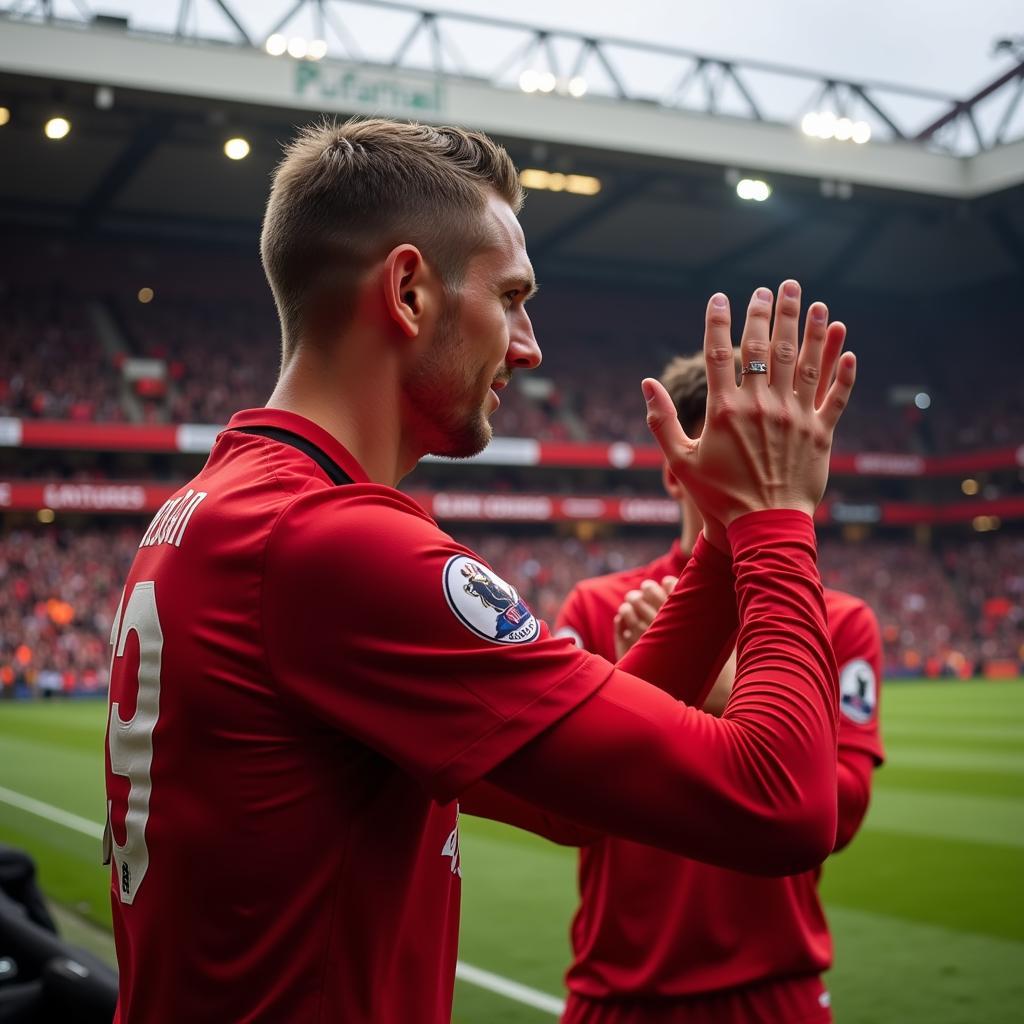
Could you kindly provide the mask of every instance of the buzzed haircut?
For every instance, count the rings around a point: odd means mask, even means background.
[[[328,119],[302,129],[286,150],[276,170],[262,228],[261,256],[282,324],[282,361],[287,362],[300,339],[338,332],[352,315],[357,287],[367,270],[400,243],[414,244],[450,291],[459,287],[469,258],[488,241],[483,213],[491,190],[518,212],[524,199],[516,168],[505,149],[480,132],[379,119],[352,119],[340,124]]]
[[[667,364],[660,378],[675,406],[681,426],[690,437],[696,436],[702,426],[706,414],[707,398],[707,379],[704,353],[700,351],[687,356],[677,356]],[[734,346],[734,366],[737,383],[741,380],[741,351]]]

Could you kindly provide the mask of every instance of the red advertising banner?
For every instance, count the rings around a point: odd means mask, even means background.
[[[679,519],[678,507],[671,499],[655,496],[552,495],[412,490],[409,494],[436,520],[450,522],[541,523],[584,521],[644,525],[675,525]],[[0,481],[0,509],[130,515],[152,515],[181,485],[161,482],[13,481]],[[1024,518],[1024,495],[993,500],[971,500],[942,505],[906,502],[824,502],[817,512],[816,521],[822,524],[876,524],[900,526],[968,523],[980,516],[1010,520]]]
[[[208,424],[150,425],[24,420],[0,417],[0,447],[110,451],[179,452],[201,454],[208,452],[221,426]],[[572,468],[656,469],[661,466],[661,452],[655,445],[635,446],[624,442],[602,443],[547,442],[528,438],[497,437],[479,456],[465,462],[489,465],[544,466]],[[908,453],[863,452],[859,453],[837,453],[832,456],[831,473],[842,476],[909,477],[956,475],[995,469],[1024,467],[1024,445],[994,450],[946,456],[925,456]]]

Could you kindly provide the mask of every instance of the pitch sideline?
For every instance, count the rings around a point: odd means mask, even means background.
[[[564,1008],[563,1000],[520,983],[459,960],[456,967],[456,977],[463,981],[554,1016],[559,1016]],[[52,805],[0,786],[0,801],[7,804],[98,840],[102,838],[103,827],[94,822]]]

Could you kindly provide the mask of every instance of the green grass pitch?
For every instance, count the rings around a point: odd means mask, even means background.
[[[906,683],[887,687],[882,714],[889,762],[877,775],[874,801],[866,825],[850,849],[832,859],[825,869],[824,893],[837,945],[837,966],[828,977],[838,1024],[998,1024],[1018,1020],[1024,1000],[1024,680],[1004,683]],[[110,922],[106,870],[100,865],[98,840],[12,805],[3,791],[17,793],[99,823],[103,815],[102,746],[105,706],[98,702],[0,704],[0,840],[28,849],[37,859],[43,884],[51,900],[73,912],[61,916],[74,940],[105,947]],[[567,928],[574,904],[574,853],[496,824],[462,818],[463,908],[461,960],[553,995],[561,995],[561,976],[568,957]],[[454,1015],[456,1024],[528,1024],[553,1020],[552,1015],[467,983],[458,982]],[[91,931],[75,925],[79,917],[93,923]]]

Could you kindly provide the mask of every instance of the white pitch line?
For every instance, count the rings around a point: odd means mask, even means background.
[[[56,807],[0,786],[0,801],[97,839],[102,839],[104,830],[102,825]]]
[[[456,967],[456,978],[488,990],[510,999],[556,1016],[560,1016],[565,1008],[564,1000],[466,963],[459,960]]]
[[[509,999],[559,1017],[564,1009],[564,1001],[551,995],[464,962],[458,961],[456,969],[456,977],[465,982],[490,991]],[[62,809],[0,786],[0,801],[93,838],[101,839],[103,835],[103,826]]]

